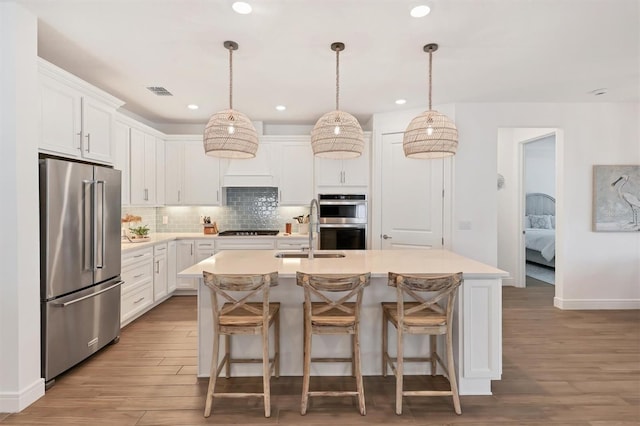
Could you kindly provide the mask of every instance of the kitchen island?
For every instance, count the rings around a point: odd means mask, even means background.
[[[277,250],[245,250],[223,251],[179,273],[180,277],[196,277],[200,279],[198,290],[198,377],[208,377],[213,343],[213,324],[210,291],[203,283],[202,271],[221,274],[262,274],[274,271],[279,272],[279,284],[270,290],[270,299],[281,303],[281,376],[302,376],[303,340],[303,290],[295,284],[296,271],[311,273],[371,273],[371,284],[365,289],[361,316],[361,337],[362,369],[364,375],[381,375],[381,328],[382,324],[380,302],[396,300],[395,288],[387,286],[388,271],[404,273],[448,273],[463,272],[464,283],[458,293],[453,328],[454,356],[456,362],[460,395],[491,395],[491,380],[499,380],[502,372],[502,348],[501,279],[508,273],[446,250],[417,250],[353,250],[340,252],[346,257],[338,258],[275,258]],[[351,340],[343,336],[313,336],[313,357],[348,355]],[[233,336],[232,353],[239,356],[258,357],[261,352],[261,340],[253,336]],[[312,364],[312,375],[351,375],[350,365],[346,363]],[[429,340],[424,336],[405,336],[405,358],[426,353]],[[261,365],[241,364],[232,366],[232,375],[261,375]],[[425,374],[429,367],[426,363],[407,363],[404,374]],[[390,353],[394,353],[395,331],[392,326],[389,330]]]

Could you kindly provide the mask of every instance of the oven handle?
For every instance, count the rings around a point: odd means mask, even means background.
[[[320,202],[319,200],[319,205],[366,205],[368,201],[364,200],[321,200]]]
[[[320,229],[325,228],[333,228],[350,229],[348,228],[355,229],[366,229],[366,223],[358,224],[322,224],[322,223],[319,225]]]

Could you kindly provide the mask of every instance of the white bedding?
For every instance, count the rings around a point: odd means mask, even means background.
[[[555,257],[555,229],[549,229],[527,228],[525,231],[525,244],[526,248],[539,251],[545,260],[550,261]]]

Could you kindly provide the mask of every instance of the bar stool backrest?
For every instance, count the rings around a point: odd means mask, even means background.
[[[342,274],[309,274],[301,272],[297,272],[296,277],[297,281],[297,285],[303,287],[305,294],[305,303],[310,306],[312,296],[324,304],[314,307],[312,314],[319,315],[332,309],[337,309],[348,314],[357,316],[361,306],[363,290],[370,283],[370,273],[348,275]],[[334,299],[324,293],[335,293],[337,292],[346,292],[346,294]],[[346,306],[345,303],[354,297],[356,297],[355,307]]]
[[[447,322],[450,323],[453,310],[453,304],[459,287],[463,282],[462,273],[446,274],[402,274],[389,272],[388,277],[388,285],[397,288],[397,302],[398,318],[399,326],[403,322],[404,316],[426,310],[431,310],[441,314],[446,315]],[[419,304],[405,310],[404,303],[405,294],[415,301],[419,302]],[[445,298],[448,298],[445,309],[437,303]],[[427,293],[431,293],[427,296],[418,293]]]
[[[262,316],[266,322],[269,311],[269,288],[278,284],[278,273],[274,272],[263,274],[249,275],[215,274],[204,271],[203,274],[205,285],[211,289],[212,307],[215,319],[223,315],[228,315],[241,308],[258,316]],[[262,292],[262,309],[258,309],[248,304],[253,296],[261,294]],[[220,307],[218,303],[218,295],[222,302]]]

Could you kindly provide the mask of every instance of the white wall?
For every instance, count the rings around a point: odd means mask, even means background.
[[[24,408],[44,394],[44,384],[40,374],[39,250],[38,201],[37,122],[37,18],[14,2],[0,1],[0,198],[3,204],[0,213],[2,252],[0,263],[2,278],[0,285],[0,412],[16,412]]]
[[[555,198],[555,136],[549,136],[544,138],[531,142],[525,144],[525,193],[542,193],[547,194]]]
[[[455,109],[460,145],[456,158],[454,224],[466,217],[474,217],[472,231],[459,231],[454,227],[453,248],[456,252],[493,265],[497,265],[497,192],[495,188],[497,164],[497,137],[499,128],[516,127],[544,127],[561,129],[564,140],[558,140],[557,160],[560,172],[557,178],[557,275],[558,289],[555,304],[564,308],[640,308],[640,233],[596,233],[591,231],[592,171],[593,164],[640,164],[640,152],[639,103],[546,104],[527,104],[456,104]]]

